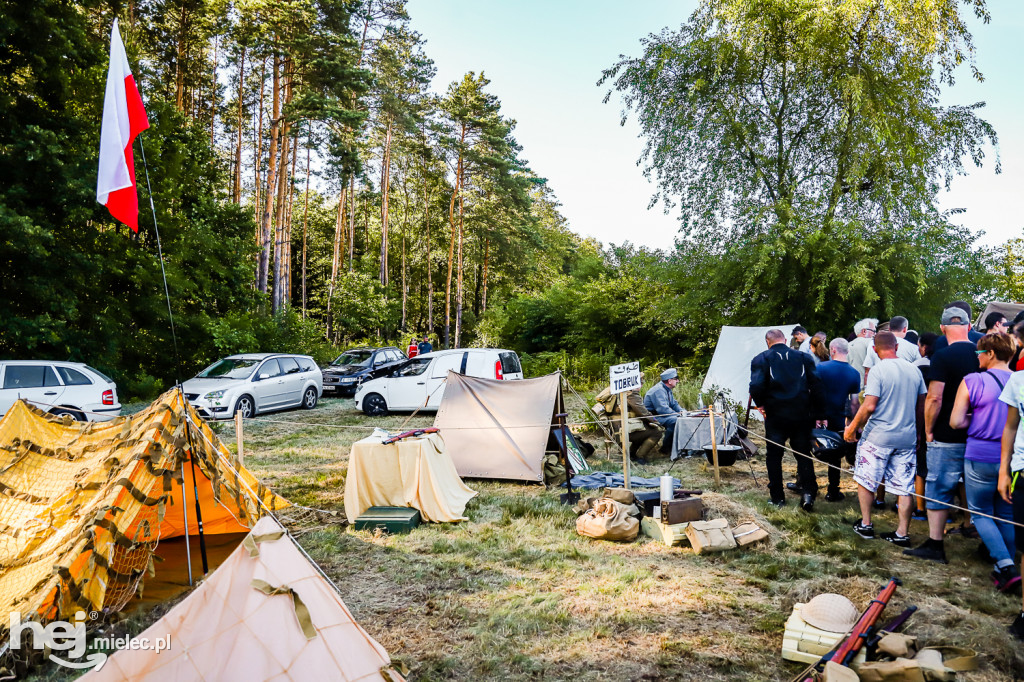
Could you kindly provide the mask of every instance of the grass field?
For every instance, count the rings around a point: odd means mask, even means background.
[[[981,669],[960,679],[986,681],[1024,679],[1024,648],[1005,631],[1021,601],[995,592],[988,579],[989,566],[972,558],[978,541],[952,536],[947,542],[950,566],[905,560],[898,549],[880,540],[863,541],[849,529],[857,514],[852,494],[842,503],[818,502],[813,515],[797,510],[793,496],[784,510],[773,509],[745,463],[724,469],[721,488],[713,492],[713,477],[701,460],[684,459],[670,469],[688,487],[703,488],[710,517],[724,516],[733,522],[756,518],[773,532],[770,542],[721,554],[697,556],[688,548],[669,548],[643,537],[624,545],[577,536],[573,511],[559,504],[558,491],[533,485],[467,480],[479,494],[467,507],[468,523],[424,525],[406,536],[352,531],[340,523],[300,528],[300,542],[337,584],[354,616],[389,652],[410,679],[593,680],[687,679],[712,680],[788,680],[803,667],[780,659],[783,624],[796,603],[826,590],[843,593],[862,609],[892,574],[904,580],[886,614],[891,617],[911,603],[921,607],[906,630],[928,643],[965,645],[981,653]],[[351,400],[326,400],[313,412],[294,411],[249,420],[245,425],[246,466],[284,497],[303,505],[341,512],[349,446],[374,426],[399,427],[406,415],[372,420],[354,411]],[[622,470],[614,449],[605,460],[603,439],[586,435],[598,447],[591,465],[598,470]],[[167,608],[133,614],[124,627],[136,633]],[[665,460],[635,469],[634,474],[654,477],[670,468]],[[886,510],[875,521],[879,532],[893,528],[896,514]],[[230,422],[216,428],[234,449],[235,430]],[[914,521],[910,529],[916,540],[924,538],[925,522]],[[752,463],[761,486],[767,482],[762,460]],[[432,416],[409,419],[408,426],[430,425]],[[583,407],[570,399],[569,410],[580,415]],[[853,483],[844,477],[844,490],[853,491]],[[788,476],[796,469],[787,457]]]

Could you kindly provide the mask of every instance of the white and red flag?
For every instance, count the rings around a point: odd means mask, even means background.
[[[141,97],[131,72],[126,53],[115,18],[112,29],[110,44],[110,56],[101,129],[97,191],[97,201],[106,206],[114,218],[138,231],[138,197],[136,185],[132,144],[138,134],[150,126]]]

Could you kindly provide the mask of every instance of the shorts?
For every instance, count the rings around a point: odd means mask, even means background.
[[[889,448],[877,446],[864,438],[858,443],[854,472],[854,480],[860,485],[873,493],[884,480],[887,490],[898,495],[909,495],[913,493],[916,470],[915,448]]]
[[[962,478],[964,467],[964,458],[966,443],[945,443],[934,441],[927,444],[927,474],[925,478],[925,496],[931,499],[926,500],[926,509],[933,510],[940,510],[947,509],[947,505],[953,502],[955,492]]]
[[[1024,524],[1024,470],[1011,472],[1012,493],[1013,517],[1014,522],[1018,524]],[[1016,547],[1019,551],[1024,552],[1024,527],[1015,526],[1015,541]]]

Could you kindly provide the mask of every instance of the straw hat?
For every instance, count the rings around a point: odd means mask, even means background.
[[[805,622],[814,627],[825,631],[844,634],[852,629],[860,615],[853,603],[847,597],[837,594],[825,593],[816,596],[800,607],[800,616]]]

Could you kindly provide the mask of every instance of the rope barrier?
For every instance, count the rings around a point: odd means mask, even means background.
[[[913,492],[908,491],[907,495],[924,501],[942,505],[950,509],[955,509],[972,515],[981,516],[999,522],[1008,524],[1020,528],[1024,528],[1024,524],[980,512],[976,512],[964,507],[941,501]],[[753,433],[746,429],[748,434],[763,441],[777,446],[797,456],[804,457],[815,462],[819,462],[830,468],[836,469],[844,474],[854,475],[854,470],[844,468],[821,460],[809,454],[801,453],[783,444],[770,440],[764,436]],[[736,420],[733,425],[741,427]]]

